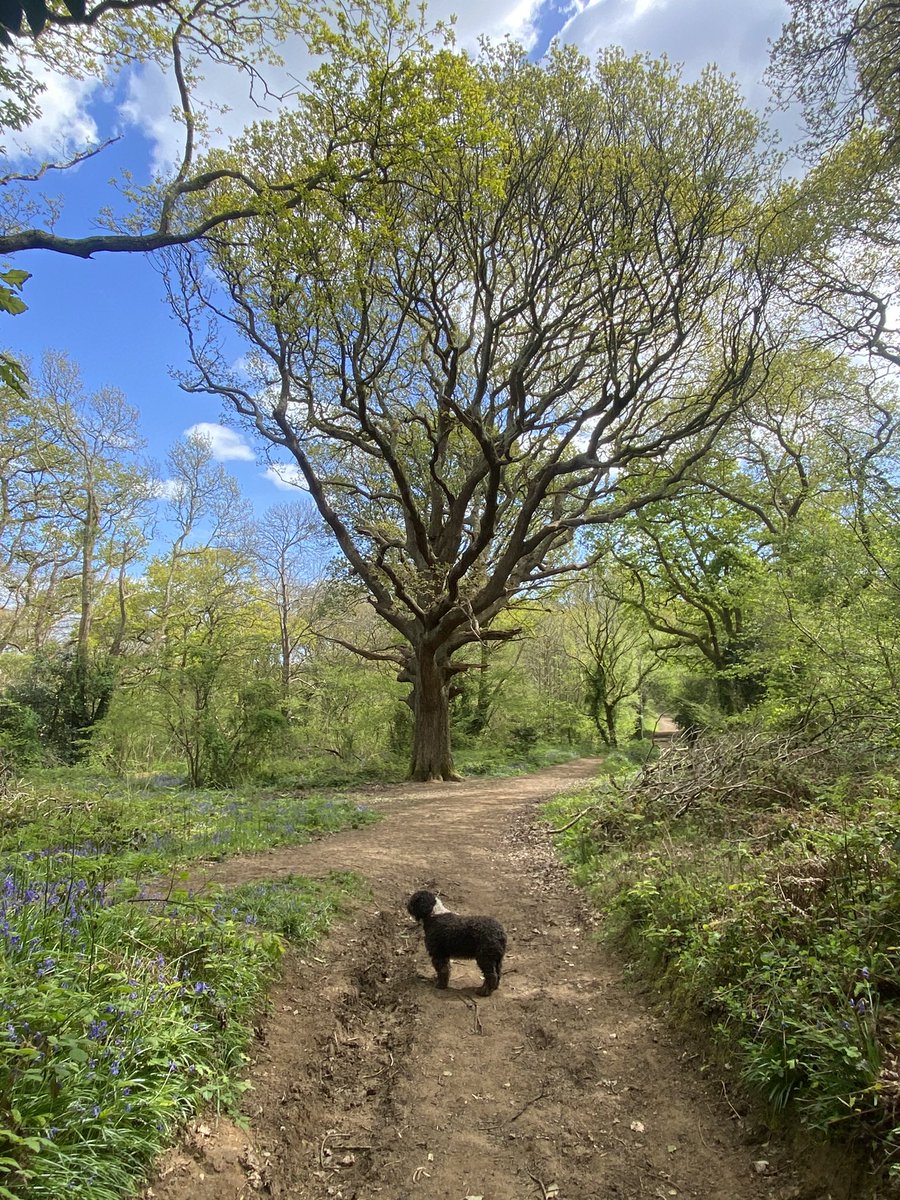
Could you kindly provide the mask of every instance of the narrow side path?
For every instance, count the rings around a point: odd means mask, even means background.
[[[246,1105],[248,1132],[225,1121],[201,1121],[146,1195],[161,1200],[236,1200],[256,1194],[312,1200],[410,1200],[621,1200],[678,1196],[714,1200],[806,1200],[827,1193],[800,1189],[779,1154],[752,1144],[720,1083],[701,1074],[700,1061],[619,981],[620,966],[591,936],[591,916],[553,858],[549,836],[533,822],[538,803],[595,775],[598,762],[581,760],[523,778],[371,789],[366,798],[385,810],[383,822],[304,846],[208,865],[203,878],[229,884],[283,875],[352,868],[367,877],[374,896],[307,958],[291,955],[260,1027]],[[437,991],[419,933],[403,909],[410,891],[430,885],[452,909],[496,915],[508,929],[510,948],[500,989],[489,1000],[474,997],[480,978],[474,964],[454,964],[449,991]]]

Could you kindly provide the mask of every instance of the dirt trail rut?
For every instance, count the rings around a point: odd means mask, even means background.
[[[169,1157],[147,1196],[162,1200],[235,1200],[260,1195],[326,1200],[637,1200],[694,1196],[709,1200],[777,1200],[822,1194],[798,1187],[785,1160],[749,1142],[720,1084],[701,1075],[699,1059],[620,980],[620,967],[591,936],[588,913],[552,856],[548,835],[533,824],[537,804],[593,775],[598,763],[584,759],[525,778],[370,789],[365,798],[385,813],[381,823],[302,846],[209,866],[206,879],[227,883],[349,868],[366,875],[374,896],[308,957],[290,956],[258,1033],[245,1109],[249,1124],[246,1133],[225,1121],[197,1122],[183,1148]],[[481,978],[474,963],[454,964],[449,991],[437,991],[420,935],[402,907],[409,892],[425,885],[439,891],[450,908],[496,915],[507,927],[509,946],[501,988],[488,1000],[473,996]],[[753,1167],[762,1158],[770,1161],[765,1176]]]

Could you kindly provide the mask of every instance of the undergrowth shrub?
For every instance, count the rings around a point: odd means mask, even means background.
[[[738,1063],[744,1084],[767,1103],[773,1118],[790,1113],[815,1132],[866,1140],[886,1168],[900,1174],[900,783],[865,749],[742,734],[673,747],[627,782],[606,781],[591,792],[549,806],[563,857],[606,915],[605,933],[629,954],[642,972],[656,979],[685,1017],[701,1016],[729,1058]]]

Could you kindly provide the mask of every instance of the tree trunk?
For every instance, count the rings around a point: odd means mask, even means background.
[[[288,625],[287,614],[283,611],[280,616],[281,658],[281,688],[282,700],[286,702],[290,695],[291,671],[291,652],[290,631]]]
[[[450,742],[450,719],[449,710],[450,674],[446,665],[439,662],[432,652],[421,650],[417,655],[411,700],[414,717],[413,743],[410,776],[413,780],[455,780],[459,777],[454,773]]]

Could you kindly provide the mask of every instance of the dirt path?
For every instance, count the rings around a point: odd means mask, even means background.
[[[585,759],[524,778],[370,789],[365,798],[386,813],[381,823],[300,847],[210,866],[206,878],[226,883],[351,868],[367,876],[374,897],[309,957],[290,957],[258,1036],[246,1105],[247,1133],[224,1121],[197,1124],[184,1149],[170,1157],[148,1195],[160,1200],[236,1200],[256,1194],[317,1200],[602,1200],[698,1197],[707,1200],[781,1200],[827,1194],[798,1187],[785,1160],[750,1142],[720,1083],[701,1075],[700,1062],[620,980],[620,967],[592,937],[584,905],[552,858],[548,836],[533,824],[536,804],[592,775],[598,764]],[[420,934],[403,909],[408,894],[422,885],[438,890],[450,908],[495,914],[506,925],[510,946],[500,990],[488,1000],[473,997],[480,978],[474,963],[454,965],[449,991],[436,991]],[[766,1158],[769,1172],[758,1174],[753,1163]]]

